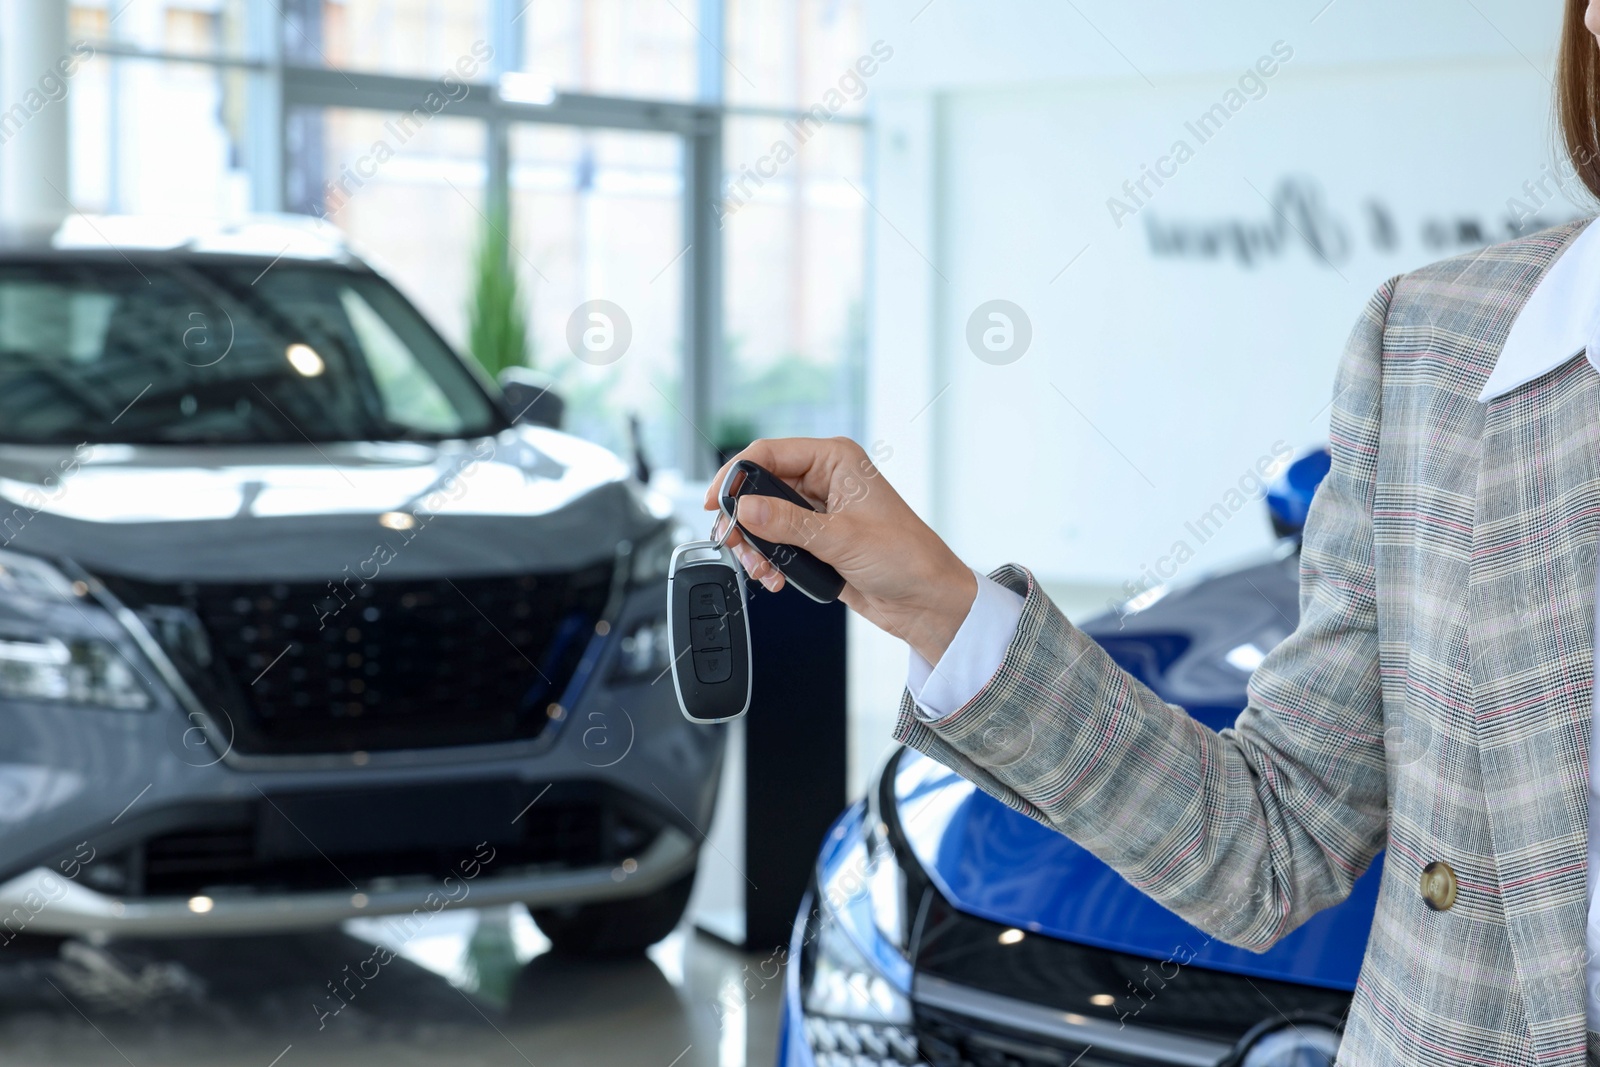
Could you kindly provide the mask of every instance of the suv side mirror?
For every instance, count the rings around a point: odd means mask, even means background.
[[[554,387],[554,378],[531,368],[514,366],[502,369],[497,378],[502,391],[502,401],[509,419],[517,423],[560,429],[564,420],[565,401]]]

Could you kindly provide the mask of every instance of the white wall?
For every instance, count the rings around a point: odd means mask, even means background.
[[[1556,0],[1383,5],[1367,0],[1190,5],[1089,0],[986,3],[968,0],[883,0],[872,7],[873,34],[896,50],[872,84],[876,164],[869,437],[894,450],[884,470],[969,562],[983,570],[1012,559],[1027,564],[1080,609],[1159,569],[1184,580],[1269,545],[1263,505],[1252,501],[1205,539],[1185,524],[1218,502],[1281,441],[1298,451],[1324,439],[1335,363],[1360,308],[1385,277],[1511,234],[1509,201],[1553,161],[1549,77],[1562,5]],[[857,782],[881,747],[904,666],[902,650],[861,625],[852,644]],[[1019,304],[1032,324],[1032,345],[1014,364],[979,361],[963,336],[972,310],[995,297]],[[1183,139],[1194,153],[1119,227],[1106,204],[1122,187]],[[1248,263],[1235,253],[1169,255],[1158,248],[1180,229],[1193,241],[1250,232],[1261,245]],[[1274,44],[1293,53],[1251,98],[1225,96]],[[1238,108],[1205,144],[1186,125],[1219,101]],[[1561,197],[1540,212],[1549,223],[1581,214]]]

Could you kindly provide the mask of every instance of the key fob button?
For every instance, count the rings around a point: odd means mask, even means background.
[[[695,651],[712,650],[725,650],[730,648],[730,636],[727,616],[691,619],[690,640],[691,646]]]
[[[687,543],[676,548],[668,573],[668,629],[673,687],[684,716],[693,723],[720,723],[746,714],[751,700],[751,640],[742,575],[731,551],[713,541]]]
[[[697,680],[704,684],[714,684],[727,681],[732,675],[732,655],[727,649],[693,653],[694,667]]]
[[[691,617],[720,616],[726,614],[727,608],[722,588],[716,583],[701,583],[693,586],[689,592],[690,612]]]

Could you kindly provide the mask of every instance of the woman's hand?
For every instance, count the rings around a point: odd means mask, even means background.
[[[975,575],[896,493],[859,445],[845,437],[828,439],[794,438],[756,441],[728,463],[747,458],[774,473],[818,507],[817,513],[771,497],[744,496],[738,500],[738,522],[762,539],[803,548],[838,570],[848,584],[840,597],[850,607],[886,631],[907,641],[928,663],[937,663],[968,613],[978,590]],[[728,541],[748,573],[770,591],[782,589],[784,577],[735,531]],[[728,466],[718,473],[705,499],[706,510],[718,509],[717,496]]]

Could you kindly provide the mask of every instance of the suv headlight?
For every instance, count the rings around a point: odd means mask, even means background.
[[[814,885],[807,898],[798,973],[799,993],[807,1042],[819,1064],[894,1065],[919,1063],[909,998],[911,967],[904,950],[904,891],[896,859],[884,836],[869,831],[866,808],[858,803],[836,825],[820,859]]]
[[[619,647],[619,653],[609,679],[612,684],[650,683],[658,679],[668,667],[671,655],[664,608],[662,616],[637,621],[623,634]]]
[[[677,544],[689,538],[689,530],[679,524],[665,523],[654,533],[642,539],[630,550],[629,563],[629,589],[655,592],[660,602],[658,612],[630,623],[620,639],[618,656],[609,678],[611,684],[651,683],[660,678],[671,663],[666,616],[666,581],[671,555]]]
[[[630,585],[634,587],[660,586],[664,589],[671,557],[677,545],[692,538],[692,534],[686,526],[675,522],[666,522],[650,534],[640,539],[632,548],[629,555]]]
[[[88,599],[89,589],[82,583],[74,583],[50,564],[15,552],[0,551],[0,681],[0,699],[36,702],[55,702],[118,709],[145,710],[154,704],[136,667],[108,636],[121,627]]]

